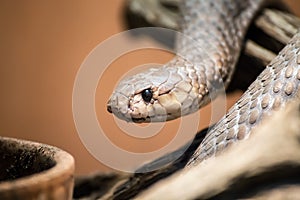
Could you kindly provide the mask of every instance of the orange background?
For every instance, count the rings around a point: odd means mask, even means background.
[[[37,141],[57,146],[71,153],[76,158],[76,174],[83,174],[99,170],[111,170],[90,155],[79,139],[72,116],[72,90],[77,71],[84,59],[95,46],[111,36],[124,30],[122,11],[125,0],[96,1],[62,0],[41,1],[35,0],[20,1],[2,0],[0,4],[0,87],[1,94],[0,105],[1,110],[0,117],[0,135]],[[112,64],[97,88],[96,101],[97,115],[113,142],[123,148],[138,152],[145,152],[161,147],[169,141],[178,127],[178,120],[167,124],[166,128],[157,136],[141,142],[123,134],[116,125],[111,115],[106,112],[106,102],[113,89],[115,83],[130,67],[152,62],[161,63],[165,62],[173,56],[165,52],[150,50],[144,50],[131,53],[121,57]],[[293,4],[292,10],[300,11],[300,5],[297,0],[289,0],[289,5]],[[241,93],[235,93],[229,98],[228,105],[232,105]],[[207,126],[209,120],[202,117],[199,129]],[[200,116],[209,116],[210,107],[206,107]]]

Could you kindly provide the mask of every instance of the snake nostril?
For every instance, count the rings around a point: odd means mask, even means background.
[[[112,110],[110,105],[107,105],[107,111],[110,113],[112,113]]]
[[[110,103],[110,99],[107,104],[107,111],[110,113],[112,113],[112,109]]]

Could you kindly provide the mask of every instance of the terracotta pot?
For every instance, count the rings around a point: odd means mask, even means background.
[[[72,199],[73,186],[74,182],[74,160],[72,156],[66,152],[54,147],[48,145],[16,139],[0,137],[0,199],[29,200],[37,199],[42,200],[63,200]]]

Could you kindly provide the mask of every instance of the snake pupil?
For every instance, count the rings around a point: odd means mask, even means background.
[[[149,103],[151,100],[153,96],[152,90],[150,89],[144,89],[146,90],[142,91],[142,97],[145,102]]]

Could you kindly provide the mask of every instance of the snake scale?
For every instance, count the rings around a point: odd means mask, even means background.
[[[214,98],[222,87],[227,87],[230,80],[240,53],[244,36],[250,23],[258,11],[265,5],[266,1],[260,0],[241,1],[235,0],[186,0],[181,3],[182,21],[182,33],[188,37],[179,37],[176,42],[178,54],[161,68],[153,68],[122,80],[117,87],[108,102],[107,109],[121,119],[136,122],[150,122],[170,120],[195,112]],[[233,107],[229,111],[208,133],[187,165],[194,165],[209,157],[213,156],[234,142],[247,138],[250,134],[253,127],[260,123],[265,116],[271,115],[273,111],[285,105],[288,100],[298,97],[298,93],[300,77],[300,58],[299,54],[300,42],[300,35],[296,34],[292,40],[266,68]]]

